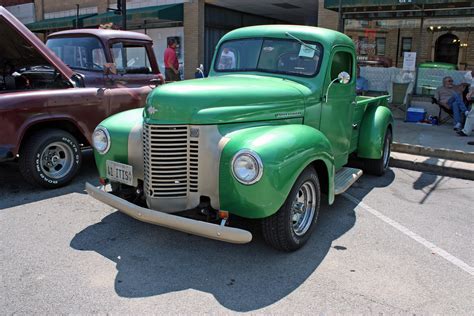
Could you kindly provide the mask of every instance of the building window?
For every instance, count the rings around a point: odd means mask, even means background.
[[[402,41],[401,48],[400,56],[403,56],[404,54],[404,52],[411,52],[412,50],[412,38],[410,37],[402,37]]]
[[[361,55],[367,55],[368,39],[368,37],[359,37],[358,46],[358,54]]]
[[[376,40],[376,55],[380,56],[384,56],[385,55],[386,39],[386,38],[377,37]]]

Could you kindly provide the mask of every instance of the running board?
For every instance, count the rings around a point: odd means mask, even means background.
[[[344,193],[351,185],[357,181],[363,173],[362,170],[354,168],[344,167],[337,172],[335,176],[335,195],[338,195]]]

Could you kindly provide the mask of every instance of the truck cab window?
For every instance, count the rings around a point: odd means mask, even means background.
[[[152,72],[151,66],[149,60],[146,48],[144,45],[138,44],[125,43],[119,42],[121,43],[114,43],[111,47],[112,56],[118,72],[122,73],[135,74],[148,74]]]
[[[252,71],[281,74],[311,77],[318,73],[320,61],[320,56],[322,56],[322,48],[320,44],[310,42],[305,46],[292,39],[277,39],[255,38],[231,40],[222,44],[217,54],[214,69],[218,72],[247,72]]]
[[[335,54],[332,61],[331,68],[331,80],[333,80],[337,78],[339,74],[340,73],[344,71],[350,74],[352,79],[354,77],[352,71],[353,67],[352,66],[353,59],[351,54],[347,52],[343,52],[341,51]]]
[[[92,71],[103,71],[103,66],[106,62],[103,46],[97,38],[93,37],[62,37],[58,38],[49,38],[46,44],[58,57],[72,69]]]

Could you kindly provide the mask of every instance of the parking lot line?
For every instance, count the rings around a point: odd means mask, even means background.
[[[470,274],[472,276],[474,276],[474,268],[458,258],[452,255],[446,251],[420,236],[399,223],[393,220],[371,207],[367,205],[350,194],[346,192],[342,194],[346,199],[358,205],[355,207],[365,210],[396,229],[419,243],[430,250],[431,252],[436,254],[453,264]]]

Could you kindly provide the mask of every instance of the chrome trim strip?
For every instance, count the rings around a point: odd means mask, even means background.
[[[129,134],[128,139],[128,164],[133,167],[133,185],[136,186],[138,185],[138,180],[144,180],[143,145],[143,123],[139,122],[132,128]]]

